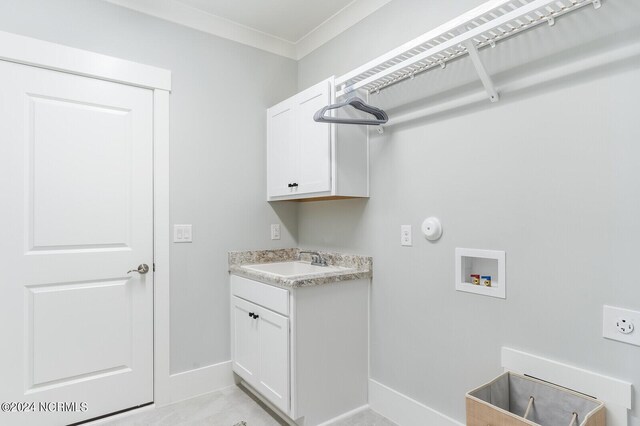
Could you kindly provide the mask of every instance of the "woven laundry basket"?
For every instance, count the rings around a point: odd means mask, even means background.
[[[488,383],[467,393],[466,400],[467,426],[521,426],[525,425],[542,426],[606,426],[604,403],[598,400],[552,384],[511,372],[506,372]]]

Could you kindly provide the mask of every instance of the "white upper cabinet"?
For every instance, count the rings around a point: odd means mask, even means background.
[[[314,122],[313,117],[315,112],[327,105],[331,100],[331,84],[327,80],[300,93],[294,97],[294,139],[292,145],[298,154],[296,179],[299,186],[294,189],[300,194],[306,194],[331,191],[331,126],[326,124]]]
[[[290,142],[294,137],[294,112],[292,102],[284,102],[268,110],[268,150],[267,150],[269,169],[268,184],[268,193],[274,196],[281,196],[289,194],[292,182],[295,177],[295,171],[289,166],[297,162]]]
[[[339,127],[333,124],[318,123],[313,120],[314,114],[323,107],[334,102],[334,78],[331,77],[268,109],[267,114],[267,201],[312,199],[368,197],[369,193],[368,182],[369,167],[368,160],[368,135],[365,126],[344,125]]]

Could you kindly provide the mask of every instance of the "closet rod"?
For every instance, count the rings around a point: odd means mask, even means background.
[[[521,91],[545,83],[579,74],[604,65],[608,66],[634,58],[640,57],[640,40],[635,43],[611,50],[606,49],[597,54],[568,63],[558,64],[552,68],[499,84],[500,92],[504,94]],[[388,127],[450,111],[454,109],[486,101],[486,91],[475,92],[444,102],[422,108],[399,115],[391,113],[390,121],[382,127]]]

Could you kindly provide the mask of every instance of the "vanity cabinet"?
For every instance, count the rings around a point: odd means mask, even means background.
[[[364,279],[287,289],[231,274],[231,341],[232,369],[249,388],[260,395],[284,415],[301,425],[312,426],[320,424],[367,404],[368,364],[368,297],[369,279]]]
[[[331,77],[268,109],[267,114],[267,201],[339,198],[368,197],[369,167],[368,134],[366,126],[341,125],[318,123],[313,120],[314,114],[323,107],[335,102],[334,93],[334,78]],[[349,112],[336,112],[341,115]]]

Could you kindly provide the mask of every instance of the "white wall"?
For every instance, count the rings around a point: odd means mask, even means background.
[[[173,72],[173,90],[171,100],[171,223],[192,223],[194,232],[194,244],[171,245],[171,370],[175,373],[228,360],[230,356],[227,250],[273,247],[290,247],[296,244],[296,206],[286,204],[270,205],[265,202],[265,111],[267,107],[294,93],[296,89],[296,65],[294,61],[153,18],[97,0],[0,0],[0,30],[12,32],[169,69]],[[282,239],[274,244],[269,238],[269,223],[283,222]]]
[[[603,303],[640,309],[640,286],[637,282],[640,233],[640,57],[612,66],[606,66],[518,93],[505,93],[497,105],[487,102],[388,129],[384,135],[371,134],[371,199],[305,203],[299,209],[299,242],[302,247],[336,249],[372,255],[374,259],[371,338],[372,378],[460,421],[464,419],[464,392],[500,373],[500,347],[505,345],[623,379],[640,387],[640,348],[602,339],[601,317]],[[554,27],[544,26],[482,53],[491,71],[500,70],[499,82],[517,75],[533,75],[552,63],[562,65],[575,58],[588,57],[601,47],[640,41],[639,3],[610,0],[598,12],[590,8],[558,21]],[[483,1],[395,0],[299,62],[299,90],[329,75],[345,72],[475,6]],[[443,100],[456,98],[463,91],[480,89],[468,60],[458,62],[372,97],[370,102],[388,109],[391,117],[429,102],[431,94]],[[507,300],[501,300],[454,291],[454,247],[501,249],[507,251]],[[419,224],[429,215],[439,216],[445,227],[441,241],[431,244],[419,235]],[[400,247],[400,224],[413,224],[414,247]],[[640,396],[636,390],[632,424],[638,425]]]

